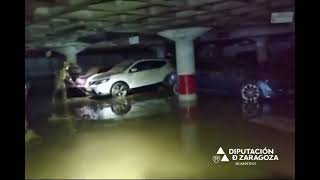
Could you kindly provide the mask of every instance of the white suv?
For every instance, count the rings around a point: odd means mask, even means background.
[[[85,87],[86,91],[91,92],[96,95],[101,96],[110,94],[113,96],[126,96],[129,90],[135,88],[146,86],[163,82],[175,71],[167,59],[144,59],[136,61],[124,61],[117,65],[116,65],[107,72],[94,75],[88,78]]]

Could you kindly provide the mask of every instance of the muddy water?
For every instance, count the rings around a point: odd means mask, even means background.
[[[26,145],[25,158],[25,178],[57,178],[61,179],[76,178],[202,178],[294,178],[294,134],[294,111],[292,102],[251,105],[244,105],[238,100],[215,97],[201,96],[196,104],[179,104],[174,97],[145,94],[131,96],[123,100],[105,99],[72,98],[68,103],[68,114],[63,117],[49,118],[45,116],[41,110],[33,114],[33,118],[38,120],[30,120],[31,127],[42,137],[42,141],[37,143],[30,143]],[[279,161],[256,161],[256,165],[246,166],[237,166],[228,153],[228,149],[241,148],[266,148],[272,148],[279,157]],[[214,163],[212,157],[217,154],[218,148],[222,147],[230,161]],[[41,112],[42,116],[35,116]]]

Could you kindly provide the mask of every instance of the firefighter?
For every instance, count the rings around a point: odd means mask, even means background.
[[[26,111],[25,114],[25,143],[31,142],[30,141],[35,139],[40,140],[41,143],[42,138],[32,130],[28,128],[28,125]],[[25,85],[25,101],[26,103],[28,92],[28,87],[29,89],[28,85]]]
[[[70,76],[68,72],[69,67],[70,67],[68,62],[64,62],[63,68],[56,73],[53,96],[53,105],[56,105],[56,101],[58,98],[60,99],[62,103],[66,103],[65,102],[67,98],[67,92],[66,81],[70,80],[71,77]]]
[[[27,126],[28,126],[26,113],[25,111],[25,132],[27,132]],[[28,88],[27,90],[27,85],[25,85],[25,106],[26,104],[27,94]]]

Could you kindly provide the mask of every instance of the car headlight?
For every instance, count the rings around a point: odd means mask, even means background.
[[[109,81],[110,78],[106,79],[105,79],[93,82],[93,84],[97,85],[100,84],[104,83],[108,81]]]

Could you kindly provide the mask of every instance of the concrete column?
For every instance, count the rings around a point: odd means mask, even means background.
[[[195,68],[194,57],[194,51],[193,40],[197,37],[209,30],[209,28],[197,27],[192,28],[187,28],[167,30],[157,33],[161,36],[172,40],[176,42],[176,58],[179,88],[178,90],[179,94],[179,101],[194,101],[197,99],[196,90]]]
[[[267,39],[264,37],[260,37],[262,38],[257,38],[253,39],[256,41],[256,45],[257,51],[256,49],[257,55],[257,60],[259,64],[262,64],[268,61],[267,46]]]
[[[75,64],[77,64],[77,53],[78,53],[85,49],[87,47],[83,47],[67,46],[69,47],[57,48],[53,49],[53,51],[55,51],[65,55],[66,56],[66,60],[70,63]]]
[[[67,53],[66,55],[65,53],[66,59],[67,61],[73,64],[77,64],[77,53]]]

